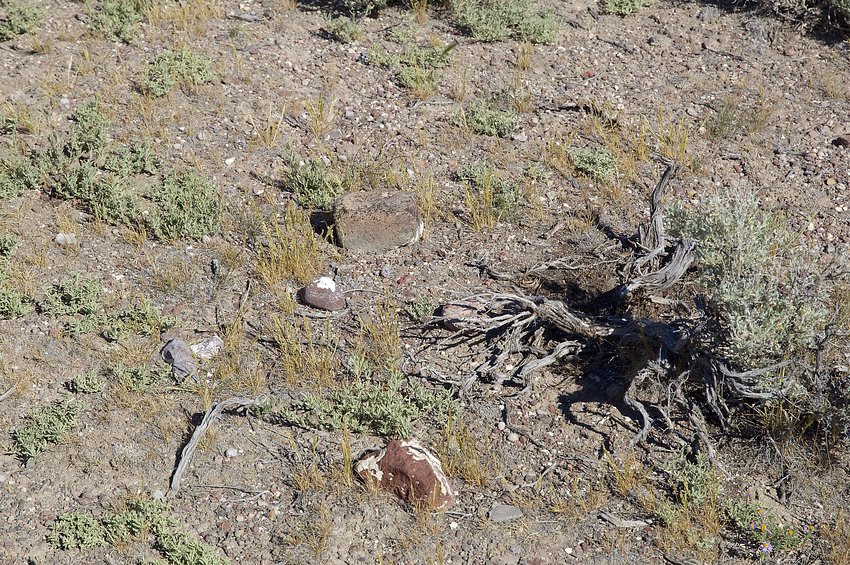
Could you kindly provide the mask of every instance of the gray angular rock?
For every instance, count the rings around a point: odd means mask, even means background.
[[[334,230],[336,239],[341,246],[350,250],[370,252],[382,252],[413,243],[420,239],[424,228],[424,224],[419,212],[416,196],[412,193],[400,191],[367,191],[350,193],[338,198],[334,207]]]
[[[344,309],[347,305],[344,293],[338,289],[334,281],[328,277],[321,277],[303,288],[299,293],[299,297],[301,301],[310,306],[316,308],[329,311],[336,311]]]
[[[174,338],[166,342],[160,352],[162,359],[172,367],[172,375],[177,381],[181,381],[196,371],[197,367],[191,350],[187,344],[180,338]]]
[[[524,515],[521,509],[511,505],[499,504],[495,504],[489,512],[488,517],[491,522],[498,523],[507,522],[521,518]]]

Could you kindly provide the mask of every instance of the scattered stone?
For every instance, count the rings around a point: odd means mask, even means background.
[[[214,357],[220,352],[223,347],[224,343],[221,337],[214,335],[207,338],[198,343],[192,345],[190,348],[193,354],[202,359],[210,359]]]
[[[394,494],[403,500],[410,502],[427,503],[434,511],[445,511],[454,505],[455,499],[450,483],[443,471],[440,461],[426,449],[414,441],[406,441],[392,440],[384,449],[368,451],[361,456],[355,467],[355,471],[364,481]]]
[[[508,434],[507,438],[509,442],[514,443],[518,441],[519,441],[519,436],[516,432],[512,432]]]
[[[230,447],[232,448],[228,448],[225,452],[225,457],[229,458],[233,458],[237,456],[238,454],[238,449],[234,448]]]
[[[850,147],[850,132],[837,137],[832,141],[833,146],[841,147],[845,148]]]
[[[523,142],[527,141],[528,137],[526,133],[524,132],[518,132],[511,135],[511,139],[514,141],[522,143]]]
[[[235,162],[236,158],[235,157],[225,158],[225,165],[228,166],[232,166]]]
[[[447,303],[441,306],[438,316],[442,318],[442,323],[445,328],[451,331],[464,331],[471,330],[486,312],[486,307],[483,303],[473,300],[467,301],[458,301]]]
[[[158,489],[152,493],[152,498],[155,500],[160,501],[164,501],[165,499],[165,494],[162,490]]]
[[[335,281],[328,277],[321,277],[303,288],[299,293],[299,297],[301,301],[310,306],[319,309],[330,311],[337,311],[346,308],[346,301],[345,294],[337,288]]]
[[[591,70],[585,70],[581,75],[582,78],[587,79],[593,78],[595,75],[595,71]]]
[[[76,235],[73,233],[63,233],[61,232],[56,235],[55,240],[56,243],[61,246],[72,246],[77,244]]]
[[[172,338],[163,347],[160,352],[161,358],[167,363],[172,366],[172,375],[178,382],[182,381],[197,370],[197,366],[192,355],[192,351],[186,343],[181,338]]]
[[[505,422],[500,421],[497,425],[498,430],[502,431],[503,430],[507,427],[506,426]]]
[[[390,265],[385,265],[380,269],[379,273],[381,277],[386,278],[391,278],[395,277],[396,273],[395,269]]]
[[[420,215],[415,194],[401,191],[384,192],[378,191],[366,191],[347,194],[337,199],[334,209],[334,230],[337,241],[344,248],[357,251],[374,252],[382,252],[414,243],[420,239],[424,228],[424,224]]]
[[[521,509],[511,505],[497,504],[490,509],[488,516],[489,520],[494,523],[500,523],[512,521],[521,518],[524,514]]]

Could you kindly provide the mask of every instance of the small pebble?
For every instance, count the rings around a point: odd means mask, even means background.
[[[161,501],[165,500],[165,494],[162,490],[158,489],[152,493],[152,497],[154,500]]]
[[[232,166],[235,162],[236,158],[235,157],[232,157],[225,159],[225,165],[228,166]]]
[[[228,448],[225,452],[225,456],[228,458],[233,458],[237,456],[239,451],[235,448]]]
[[[516,433],[512,432],[508,434],[507,438],[510,442],[514,443],[518,441],[519,441],[519,435]]]
[[[506,428],[506,424],[504,422],[500,421],[499,423],[498,421],[497,427],[500,431],[505,429]]]

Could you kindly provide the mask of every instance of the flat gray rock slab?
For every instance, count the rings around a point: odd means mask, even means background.
[[[402,191],[366,191],[349,193],[337,199],[334,209],[334,228],[336,239],[343,248],[351,250],[380,253],[413,243],[421,238],[424,226],[419,210],[415,194]]]
[[[490,509],[488,516],[489,520],[494,523],[500,523],[512,521],[521,518],[524,514],[521,509],[511,505],[497,504]]]

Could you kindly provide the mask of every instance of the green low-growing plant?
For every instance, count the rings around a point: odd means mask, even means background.
[[[100,279],[94,278],[87,280],[81,280],[79,273],[67,277],[59,283],[45,289],[44,297],[37,304],[39,312],[55,317],[66,317],[63,327],[65,332],[70,336],[89,333],[99,330],[106,318],[99,300],[99,296],[102,290],[102,283]]]
[[[618,164],[616,158],[606,149],[602,148],[593,150],[582,148],[569,148],[568,153],[571,161],[576,170],[588,176],[597,182],[603,182],[611,179],[615,175]]]
[[[6,16],[0,20],[0,41],[7,41],[21,35],[33,33],[44,17],[44,11],[28,2],[12,0],[6,0],[0,3],[5,10]]]
[[[514,112],[501,110],[484,101],[477,101],[472,103],[466,108],[461,110],[454,118],[454,123],[459,126],[478,134],[496,137],[505,137],[516,130],[518,126],[518,115]]]
[[[208,59],[199,56],[188,49],[183,49],[179,51],[166,51],[155,58],[144,70],[140,84],[142,90],[155,97],[161,97],[166,95],[177,85],[189,87],[211,82],[217,77],[212,68],[212,62]]]
[[[54,194],[61,197],[79,200],[82,205],[98,221],[128,225],[138,222],[142,216],[137,198],[129,190],[125,177],[115,174],[98,175],[98,170],[86,162],[75,163],[71,162],[59,175],[59,181],[54,188]]]
[[[71,382],[69,387],[72,392],[83,394],[92,394],[102,392],[106,384],[105,379],[99,374],[97,370],[90,370],[74,377]]]
[[[104,168],[121,178],[125,178],[137,174],[153,175],[159,172],[161,166],[161,162],[153,150],[151,141],[147,139],[133,143],[128,147],[119,147],[113,150],[107,157]]]
[[[413,422],[427,413],[439,421],[449,414],[455,414],[458,408],[448,393],[443,391],[433,392],[426,389],[420,382],[408,381],[399,373],[393,371],[383,383],[358,377],[342,388],[332,392],[325,398],[311,394],[305,395],[302,401],[294,406],[280,411],[279,416],[287,423],[303,427],[328,430],[345,429],[358,433],[370,431],[390,437],[407,438],[411,437]]]
[[[340,43],[350,43],[362,39],[364,35],[361,25],[355,20],[346,16],[339,16],[339,17],[327,19],[326,30],[329,36]]]
[[[143,298],[137,306],[109,318],[102,333],[103,337],[108,341],[119,341],[133,335],[147,336],[161,333],[175,326],[177,322],[175,317],[162,314],[159,308],[151,304],[148,300]]]
[[[204,236],[213,235],[219,231],[222,206],[220,190],[208,179],[191,170],[166,175],[160,183],[147,192],[147,196],[159,207],[148,215],[148,225],[152,233],[159,239],[169,241],[184,238],[200,239]]]
[[[109,144],[108,132],[110,121],[97,101],[90,101],[81,106],[73,115],[73,123],[70,130],[67,148],[72,157],[81,158],[87,158],[93,161],[103,156]]]
[[[31,297],[17,289],[9,280],[8,270],[12,254],[17,244],[17,237],[10,235],[1,235],[0,240],[0,319],[12,319],[22,317],[31,311],[33,307],[33,301]]]
[[[487,162],[482,162],[464,166],[457,173],[457,178],[465,184],[465,199],[474,229],[478,231],[485,228],[491,228],[501,221],[511,221],[517,219],[520,215],[524,199],[518,186],[503,173]]]
[[[499,41],[510,37],[534,43],[547,44],[553,42],[558,28],[558,24],[552,12],[538,9],[531,0],[454,0],[450,3],[455,21],[461,29],[479,41],[490,42]]]
[[[672,233],[698,241],[696,253],[698,273],[703,286],[710,294],[712,305],[722,314],[727,335],[724,351],[733,365],[745,368],[763,367],[811,348],[829,320],[829,310],[825,302],[827,289],[818,283],[809,263],[811,255],[789,229],[785,218],[780,213],[763,210],[759,200],[753,193],[744,191],[717,195],[703,199],[696,208],[672,207],[669,218]]]
[[[626,16],[631,15],[648,5],[648,0],[606,0],[605,6],[605,10],[607,13],[621,16]]]
[[[130,43],[137,35],[137,24],[143,19],[144,9],[149,0],[101,0],[100,4],[96,7],[92,21],[92,26],[99,34],[108,39]]]
[[[16,431],[14,449],[22,458],[29,459],[43,452],[52,444],[60,442],[66,434],[78,425],[78,415],[84,406],[72,398],[65,398],[51,404],[41,407],[27,416],[25,425]]]
[[[345,187],[339,176],[330,171],[323,161],[319,159],[309,159],[305,162],[297,161],[294,157],[289,159],[284,182],[285,187],[293,193],[298,204],[309,209],[330,210],[336,198],[345,192]]]
[[[452,61],[452,53],[458,43],[453,43],[446,46],[411,47],[401,54],[390,54],[381,50],[372,50],[369,58],[373,63],[386,68],[395,70],[397,83],[410,91],[418,98],[422,99],[426,98],[437,90],[440,76],[438,70],[450,65]]]
[[[139,392],[146,392],[152,389],[166,381],[170,375],[170,371],[166,369],[152,369],[142,366],[132,367],[126,366],[122,362],[110,367],[110,378],[118,387],[128,391]]]
[[[732,526],[753,545],[754,551],[759,557],[766,558],[777,552],[792,550],[798,548],[810,539],[814,528],[799,529],[790,524],[784,524],[769,510],[751,501],[737,498],[727,498],[724,503],[724,510]]]
[[[418,297],[416,300],[406,305],[403,312],[413,321],[417,323],[423,323],[429,319],[434,313],[437,306],[425,297]]]
[[[110,512],[96,518],[87,513],[75,512],[58,517],[50,527],[46,540],[57,549],[85,549],[126,544],[136,540],[145,541],[152,537],[152,542],[171,565],[227,565],[228,561],[212,547],[196,540],[187,533],[179,529],[179,521],[169,513],[166,503],[153,500],[139,498],[130,501],[120,512]]]

